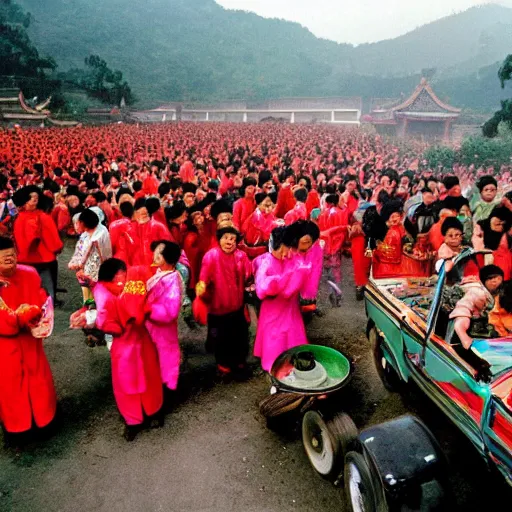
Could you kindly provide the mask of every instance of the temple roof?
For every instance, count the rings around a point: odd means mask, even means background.
[[[401,103],[388,109],[394,112],[410,112],[433,113],[443,113],[460,114],[461,110],[451,106],[441,101],[433,91],[431,86],[425,78],[423,78],[410,97]]]

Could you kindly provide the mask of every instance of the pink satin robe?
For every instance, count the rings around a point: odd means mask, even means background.
[[[110,354],[111,358],[113,391],[117,406],[127,425],[140,425],[144,420],[144,413],[149,416],[156,414],[163,405],[163,390],[157,351],[145,326],[136,323],[123,312],[120,297],[116,297],[100,282],[94,288],[93,292],[97,308],[96,326],[106,333],[114,336]]]
[[[316,241],[306,254],[302,256],[305,265],[311,265],[311,270],[303,285],[301,292],[302,298],[308,300],[315,300],[317,296],[323,271],[323,249],[319,241]]]
[[[178,381],[181,355],[178,338],[178,321],[182,300],[180,274],[176,271],[171,272],[157,272],[147,283],[147,302],[150,312],[149,317],[145,325],[158,352],[162,381],[169,389],[176,390]]]
[[[299,220],[307,220],[308,216],[307,209],[305,203],[297,202],[293,209],[286,213],[284,217],[285,225],[290,225]]]
[[[270,252],[256,259],[256,269],[255,282],[257,295],[262,301],[254,349],[254,355],[261,358],[261,364],[263,369],[268,372],[277,357],[283,352],[293,347],[308,343],[299,303],[299,296],[311,271],[311,265],[306,265],[300,256],[284,260],[277,259]]]

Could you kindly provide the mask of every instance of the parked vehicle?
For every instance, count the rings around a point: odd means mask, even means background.
[[[473,336],[474,341],[469,352],[459,345],[452,344],[450,321],[444,303],[448,287],[453,287],[455,276],[459,276],[459,284],[466,264],[480,255],[472,249],[467,249],[456,258],[448,280],[444,263],[437,277],[411,279],[399,278],[375,280],[371,279],[365,293],[365,304],[368,321],[367,334],[372,346],[377,370],[385,386],[392,390],[398,390],[402,384],[412,381],[432,400],[469,439],[490,467],[497,468],[508,484],[512,486],[512,337],[495,339]]]

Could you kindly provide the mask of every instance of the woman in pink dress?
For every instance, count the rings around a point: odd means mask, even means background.
[[[178,381],[181,354],[178,339],[178,319],[182,303],[182,284],[180,275],[176,269],[181,253],[179,246],[173,242],[163,241],[154,249],[154,265],[159,269],[147,282],[147,304],[150,312],[145,325],[158,351],[162,381],[165,387],[164,392],[168,390],[176,390]]]
[[[133,268],[128,276],[125,263],[120,260],[112,258],[102,263],[99,272],[99,280],[93,291],[97,309],[96,326],[114,337],[111,349],[112,378],[114,395],[119,410],[126,424],[124,434],[126,441],[132,441],[143,426],[145,418],[149,418],[151,427],[161,426],[164,418],[159,414],[163,403],[163,394],[157,350],[144,324],[147,316],[145,277],[140,278],[137,274],[141,269]]]
[[[262,302],[258,324],[254,350],[254,355],[261,358],[261,366],[266,372],[270,370],[275,359],[283,352],[293,347],[307,343],[306,334],[299,303],[299,296],[311,272],[311,264],[305,262],[301,255],[291,255],[290,250],[294,243],[294,233],[292,228],[279,227],[273,230],[271,240],[271,252],[261,256],[257,259],[255,280],[256,294]]]

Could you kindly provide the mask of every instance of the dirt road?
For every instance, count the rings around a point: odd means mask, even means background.
[[[133,443],[127,443],[121,436],[122,427],[112,394],[108,351],[104,348],[89,349],[83,342],[81,333],[67,330],[69,314],[79,306],[79,287],[67,271],[62,271],[62,285],[69,290],[65,307],[57,312],[55,333],[46,343],[46,349],[53,372],[63,412],[63,426],[50,441],[29,446],[21,452],[0,449],[0,511],[65,512],[99,511],[112,512],[195,511],[294,512],[301,511],[330,512],[347,510],[342,491],[317,476],[309,465],[298,437],[292,433],[285,439],[268,430],[258,412],[257,402],[268,392],[265,377],[260,373],[247,383],[214,384],[214,360],[204,350],[205,329],[192,332],[182,325],[181,338],[186,361],[181,385],[180,402],[168,417],[164,428],[141,433]],[[416,392],[411,391],[405,398],[385,391],[377,377],[364,333],[365,317],[362,303],[356,302],[350,277],[350,263],[345,261],[345,297],[341,309],[330,309],[324,289],[321,296],[325,316],[314,320],[308,330],[311,342],[331,346],[354,358],[356,371],[353,379],[340,398],[340,408],[350,413],[360,428],[412,411],[423,419],[435,433],[449,457],[451,478],[460,510],[493,510],[503,491],[493,485],[474,451],[440,413]],[[68,246],[61,262],[69,261]]]

